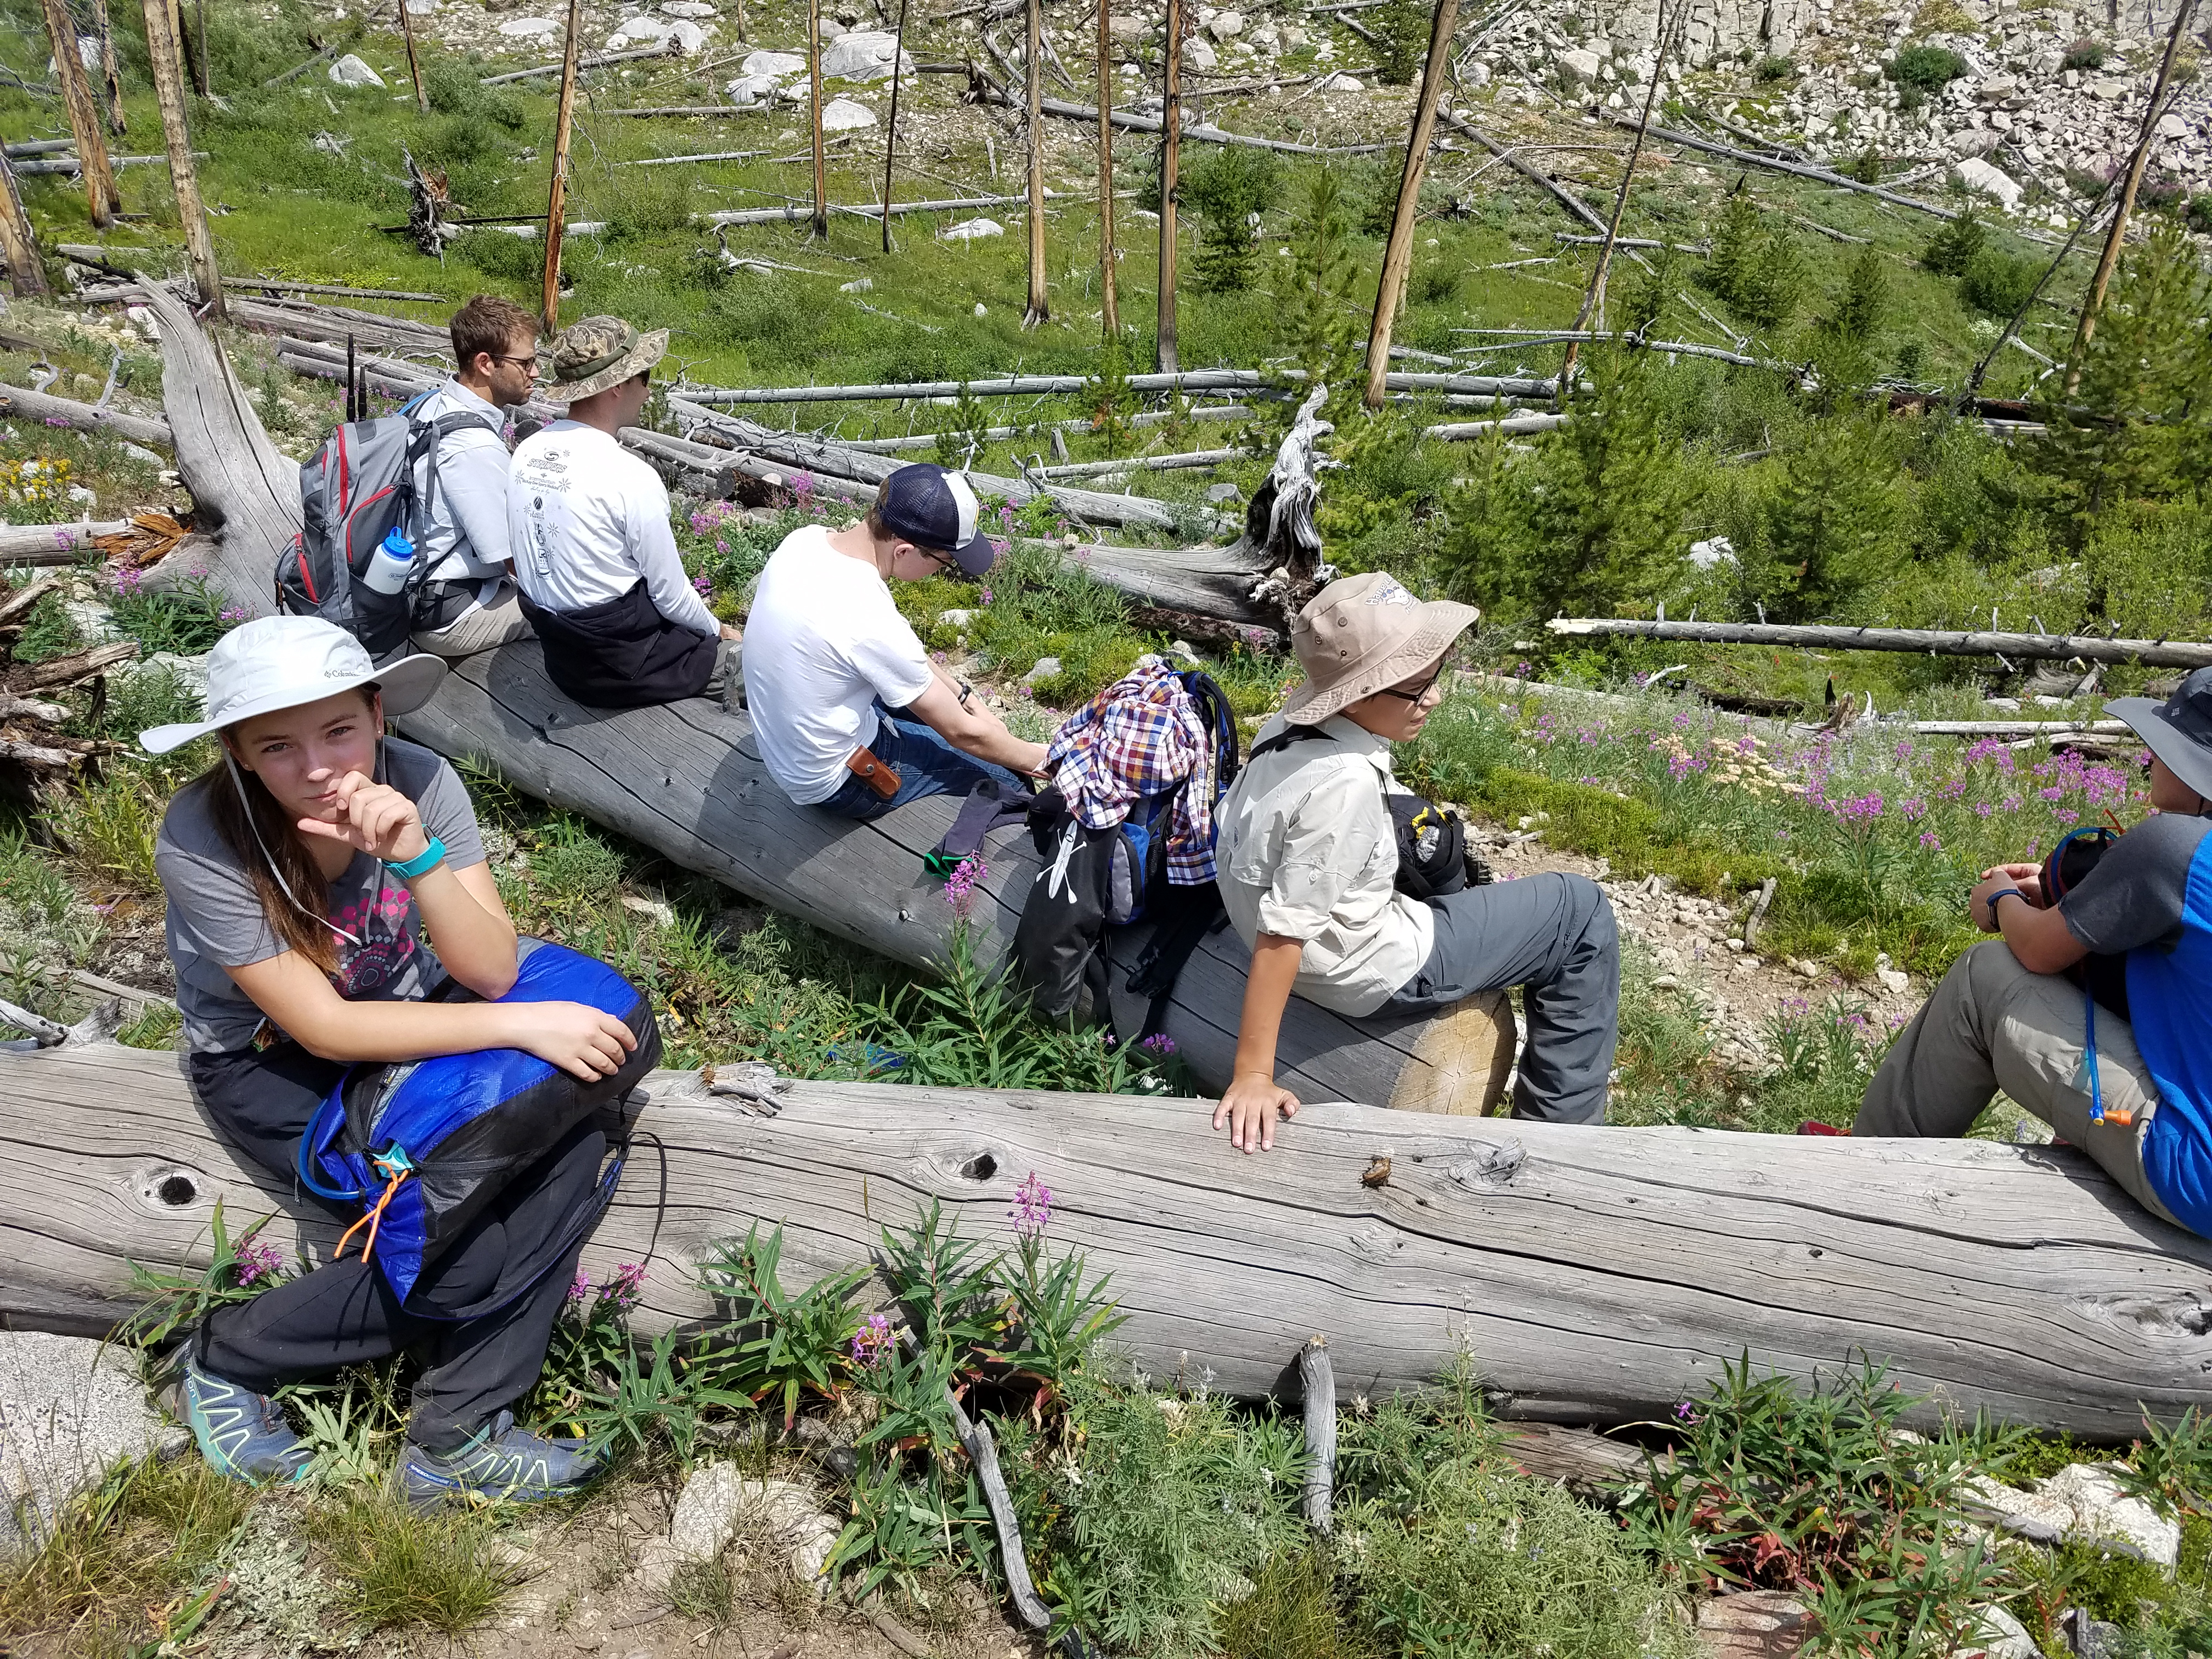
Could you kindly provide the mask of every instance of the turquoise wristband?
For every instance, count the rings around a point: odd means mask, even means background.
[[[425,849],[415,857],[404,862],[393,862],[386,865],[391,872],[404,880],[411,880],[428,873],[444,860],[447,850],[441,840],[432,835]]]

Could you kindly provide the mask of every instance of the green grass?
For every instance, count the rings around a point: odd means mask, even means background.
[[[491,1517],[477,1510],[419,1516],[384,1490],[370,1486],[355,1489],[311,1512],[307,1529],[337,1589],[340,1611],[348,1620],[372,1630],[419,1629],[459,1638],[486,1621],[518,1578]]]

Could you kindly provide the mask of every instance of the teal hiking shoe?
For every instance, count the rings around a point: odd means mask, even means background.
[[[290,1428],[276,1401],[210,1375],[188,1357],[184,1364],[177,1392],[179,1413],[192,1431],[203,1457],[218,1473],[252,1486],[296,1482],[307,1474],[313,1455],[307,1443]]]
[[[411,1510],[424,1513],[450,1503],[537,1503],[572,1495],[600,1473],[604,1459],[583,1441],[544,1438],[515,1427],[512,1413],[501,1411],[491,1423],[460,1447],[446,1453],[434,1452],[409,1442],[393,1475],[396,1486]]]

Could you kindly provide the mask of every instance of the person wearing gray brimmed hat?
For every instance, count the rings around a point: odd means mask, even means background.
[[[2049,891],[2061,857],[1987,870],[1966,900],[1970,918],[1998,938],[1973,946],[1954,963],[1928,1003],[1897,1040],[1870,1085],[1850,1132],[1856,1136],[1962,1136],[2000,1090],[2094,1160],[2157,1218],[2212,1237],[2212,666],[2191,672],[2168,699],[2118,698],[2106,707],[2147,744],[2151,816],[2109,842],[2085,875],[2075,873],[2063,892]]]
[[[636,422],[647,398],[651,370],[668,349],[667,330],[642,333],[622,319],[584,318],[554,340],[538,396],[567,406],[568,414],[522,441],[514,453],[508,490],[509,542],[526,609],[542,641],[548,676],[564,694],[591,707],[624,708],[678,701],[732,684],[721,642],[737,641],[738,631],[717,621],[686,575],[671,528],[668,492],[654,469],[618,443],[618,431]]]
[[[1402,868],[1400,835],[1387,797],[1406,795],[1390,772],[1390,744],[1415,738],[1443,698],[1446,653],[1480,613],[1463,604],[1419,601],[1390,575],[1372,572],[1329,583],[1296,618],[1291,643],[1305,678],[1261,732],[1216,815],[1218,883],[1230,921],[1253,952],[1232,1079],[1213,1119],[1244,1152],[1271,1146],[1275,1120],[1296,1114],[1297,1100],[1274,1081],[1278,1032],[1292,994],[1348,1016],[1435,1014],[1480,992],[1523,985],[1529,1035],[1513,1108],[1516,1115],[1575,1124],[1601,1121],[1615,1045],[1619,988],[1618,931],[1608,903],[1594,881],[1553,872],[1425,896]]]

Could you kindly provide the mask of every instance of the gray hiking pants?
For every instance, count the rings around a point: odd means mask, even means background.
[[[2037,975],[2025,968],[2002,939],[1978,943],[1954,963],[1926,1005],[1901,1033],[1877,1072],[1853,1125],[1854,1137],[1957,1137],[1965,1135],[1998,1090],[2090,1157],[2139,1203],[2161,1219],[2181,1226],[2154,1194],[2145,1177],[2141,1149],[2160,1097],[2127,1023],[2106,1008],[2096,1011],[2098,1078],[2106,1109],[2126,1113],[2133,1121],[2091,1121],[2085,993],[2062,975]]]
[[[1547,872],[1468,889],[1430,901],[1436,931],[1431,951],[1420,969],[1383,1007],[1386,1013],[1434,1012],[1479,992],[1522,985],[1528,1036],[1515,1092],[1515,1117],[1588,1125],[1602,1121],[1616,1043],[1620,982],[1618,931],[1609,902],[1595,883],[1580,875]]]

